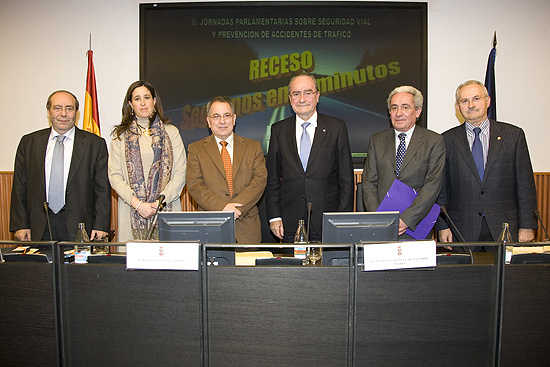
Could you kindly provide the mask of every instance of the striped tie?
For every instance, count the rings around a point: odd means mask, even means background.
[[[232,169],[232,165],[231,158],[228,151],[226,147],[229,144],[225,141],[220,141],[221,146],[222,144],[221,155],[226,175],[226,179],[228,184],[230,196],[231,198],[233,195],[233,184]]]
[[[405,153],[406,153],[406,141],[405,143],[406,134],[401,132],[398,136],[400,140],[396,156],[396,175],[399,176],[400,172],[401,165],[403,161]]]

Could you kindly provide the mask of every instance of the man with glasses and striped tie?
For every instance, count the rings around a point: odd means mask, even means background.
[[[267,176],[264,154],[258,141],[242,137],[233,132],[236,120],[235,108],[233,102],[227,97],[220,96],[212,99],[207,105],[207,123],[213,134],[203,139],[190,144],[187,162],[187,185],[189,192],[198,205],[200,210],[225,211],[231,211],[235,213],[235,230],[236,242],[243,244],[261,243],[261,224],[257,204],[265,189]]]

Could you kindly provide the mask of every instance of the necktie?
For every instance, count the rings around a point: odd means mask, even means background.
[[[477,169],[479,176],[481,181],[483,181],[484,172],[484,168],[483,147],[479,135],[481,132],[481,128],[477,127],[473,129],[475,136],[472,146],[472,153]]]
[[[400,168],[404,158],[406,151],[406,141],[405,143],[406,134],[401,132],[398,136],[400,140],[400,142],[397,150],[396,159],[396,175],[399,176],[400,172]]]
[[[305,172],[306,170],[309,157],[311,149],[311,140],[309,135],[306,129],[310,124],[309,122],[305,122],[301,125],[303,129],[303,130],[300,141],[300,160],[301,160],[304,171]]]
[[[226,147],[229,144],[225,141],[220,141],[221,146],[222,144],[221,155],[226,175],[226,179],[228,184],[230,196],[231,198],[233,195],[233,184],[232,169],[232,165],[231,158],[228,151]]]
[[[54,148],[50,174],[48,204],[50,209],[56,214],[62,209],[65,204],[64,177],[64,143],[65,135],[58,135]]]

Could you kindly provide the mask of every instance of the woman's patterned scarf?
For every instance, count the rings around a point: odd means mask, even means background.
[[[160,194],[170,180],[173,163],[173,151],[171,141],[165,129],[164,124],[158,117],[150,124],[150,128],[152,139],[152,147],[154,156],[147,180],[145,180],[140,150],[139,140],[141,132],[135,119],[124,134],[126,163],[130,182],[130,186],[138,199],[144,202],[151,203],[158,199]],[[137,240],[142,239],[148,239],[147,237],[154,218],[145,219],[138,214],[137,210],[131,209],[131,225],[133,238]],[[158,225],[153,232],[152,239],[158,239]],[[171,204],[167,204],[166,210],[171,210]]]

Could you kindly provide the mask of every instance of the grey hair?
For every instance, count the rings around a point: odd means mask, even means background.
[[[459,93],[462,88],[469,85],[476,85],[480,86],[483,92],[485,97],[489,96],[487,89],[484,84],[479,81],[475,80],[469,80],[459,85],[455,93],[455,99],[458,104],[459,100]]]
[[[391,108],[391,100],[394,95],[398,93],[408,93],[412,95],[415,109],[419,110],[418,109],[422,108],[423,104],[423,97],[421,92],[417,89],[411,86],[399,86],[392,90],[387,100],[388,110],[392,109]]]

